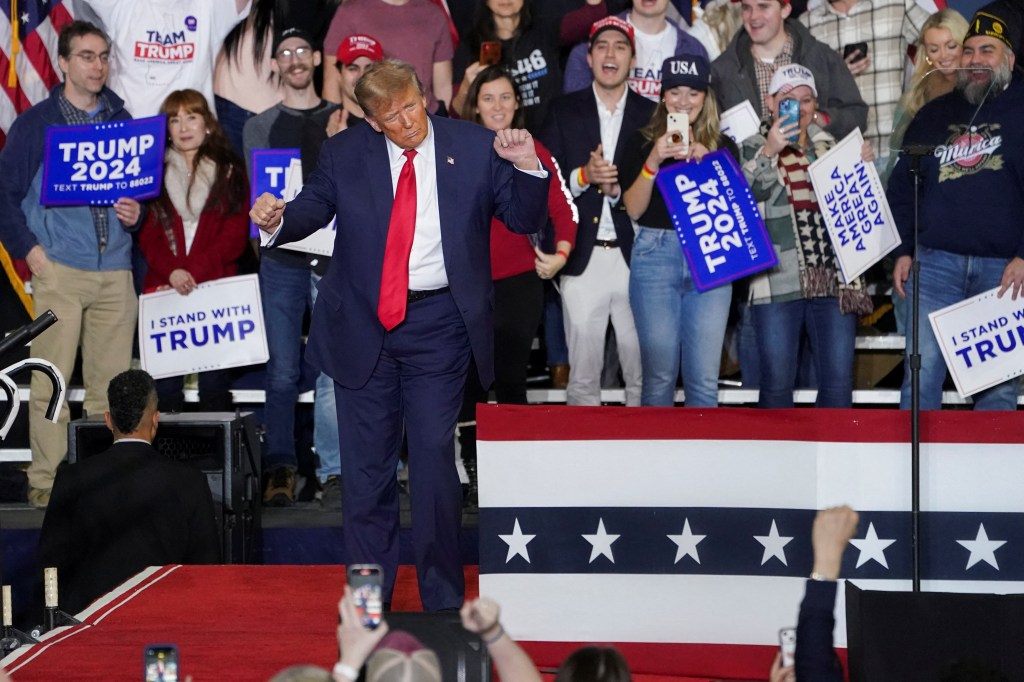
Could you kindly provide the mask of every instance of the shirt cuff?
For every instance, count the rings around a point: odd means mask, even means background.
[[[548,177],[548,171],[542,167],[540,170],[527,170],[519,168],[513,164],[515,168],[519,171],[538,178],[544,179]]]
[[[282,221],[279,225],[276,231],[272,234],[263,230],[262,228],[259,228],[260,246],[268,248],[274,246],[283,226],[283,218]]]

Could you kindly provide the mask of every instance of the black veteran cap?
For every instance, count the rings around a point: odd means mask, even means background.
[[[1021,46],[1021,39],[1022,17],[1020,9],[1006,0],[998,0],[983,7],[977,11],[971,21],[965,40],[977,36],[986,36],[1000,40],[1012,50],[1017,51]]]

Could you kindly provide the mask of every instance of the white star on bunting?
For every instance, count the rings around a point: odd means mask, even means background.
[[[530,559],[527,547],[528,543],[534,539],[537,535],[527,535],[522,533],[518,518],[515,518],[513,533],[509,535],[505,535],[499,534],[499,538],[508,544],[507,563],[514,557],[518,555],[525,559],[530,564]]]
[[[864,564],[871,560],[875,560],[888,570],[887,560],[883,551],[895,542],[895,539],[879,539],[873,524],[874,523],[870,523],[865,539],[851,539],[850,543],[861,551],[855,568],[859,568]]]
[[[957,540],[957,543],[969,550],[970,554],[965,570],[969,569],[980,561],[984,561],[999,571],[999,567],[995,555],[995,550],[1006,544],[1006,541],[989,540],[988,536],[983,524],[979,524],[979,528],[975,540]]]
[[[790,536],[780,536],[778,532],[776,521],[773,519],[770,531],[768,536],[754,536],[754,539],[764,546],[764,550],[761,565],[763,565],[772,557],[776,558],[784,564],[788,566],[784,548],[794,538]]]
[[[592,549],[589,561],[590,564],[599,556],[603,555],[614,564],[614,558],[612,552],[611,545],[621,536],[607,533],[602,519],[599,519],[599,525],[596,534],[585,534],[581,536],[592,545]]]
[[[690,556],[696,563],[700,564],[700,559],[698,553],[697,546],[707,535],[696,535],[692,534],[689,523],[688,518],[684,520],[684,527],[681,534],[666,536],[677,545],[677,551],[674,563],[678,563],[684,556]]]

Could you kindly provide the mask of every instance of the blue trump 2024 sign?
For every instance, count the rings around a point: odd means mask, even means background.
[[[42,190],[40,204],[46,206],[112,205],[121,197],[143,200],[159,196],[162,182],[166,128],[166,117],[162,115],[148,118],[77,126],[56,126],[47,128]]]
[[[656,181],[671,216],[690,268],[695,287],[702,292],[776,265],[777,258],[750,189],[736,163],[727,151],[719,150],[706,155],[700,163],[680,162],[659,171]]]
[[[286,173],[292,161],[301,159],[300,149],[288,148],[261,148],[252,150],[251,161],[251,204],[255,204],[256,198],[267,192],[278,198],[283,198],[286,187]],[[259,229],[250,220],[250,237],[259,239]]]

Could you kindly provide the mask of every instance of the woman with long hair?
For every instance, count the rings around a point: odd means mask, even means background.
[[[243,163],[231,147],[202,93],[187,89],[171,92],[159,109],[167,117],[167,144],[161,195],[151,203],[139,237],[139,244],[149,268],[142,287],[148,292],[172,289],[186,297],[201,283],[237,274],[238,261],[248,245],[248,184]],[[227,370],[213,370],[199,374],[200,409],[204,411],[223,411],[231,409]],[[181,411],[184,405],[183,377],[171,377],[156,381],[161,411]]]
[[[964,17],[954,9],[946,8],[932,14],[924,23],[916,44],[915,66],[910,85],[899,102],[894,118],[894,126],[889,142],[890,154],[885,181],[900,155],[895,152],[901,148],[905,132],[919,109],[928,102],[953,90],[957,81],[957,73],[963,50],[963,41],[969,25]]]
[[[655,177],[661,168],[684,160],[699,161],[709,152],[724,148],[738,159],[736,144],[721,134],[716,100],[710,82],[710,63],[702,57],[685,55],[668,59],[663,63],[660,101],[648,125],[635,133],[628,143],[618,178],[625,189],[623,200],[627,214],[638,224],[630,264],[630,301],[639,338],[643,377],[641,404],[645,406],[673,406],[677,379],[682,374],[686,407],[712,407],[718,405],[718,381],[722,349],[732,295],[731,283],[698,293],[662,195],[655,188]],[[668,114],[686,114],[689,144],[668,128]]]
[[[490,240],[492,277],[495,289],[494,319],[495,323],[495,389],[498,403],[525,404],[527,372],[531,345],[540,323],[543,306],[543,281],[552,279],[564,266],[575,241],[576,226],[573,204],[552,156],[538,141],[534,140],[540,161],[550,174],[549,205],[549,234],[554,253],[545,253],[535,237],[512,233],[496,218],[492,220]],[[468,89],[467,100],[461,113],[464,119],[476,122],[494,131],[519,126],[523,111],[511,75],[500,66],[490,66],[481,71]]]
[[[793,406],[801,335],[807,331],[818,384],[817,407],[851,407],[852,399],[854,349],[858,316],[870,313],[874,307],[861,279],[845,280],[827,232],[816,195],[808,177],[808,166],[835,146],[836,140],[819,125],[817,93],[813,73],[801,64],[791,64],[778,68],[768,88],[774,121],[768,130],[746,139],[741,146],[744,174],[756,200],[778,258],[778,265],[754,276],[750,283],[750,304],[757,340],[760,367],[759,408],[785,408]],[[779,115],[786,99],[794,102],[799,111],[797,120]],[[875,160],[870,144],[865,142],[860,154],[865,163]]]
[[[562,73],[559,58],[558,28],[553,21],[549,26],[533,20],[533,0],[478,0],[471,31],[460,44],[453,61],[453,67],[456,83],[462,82],[453,100],[453,111],[460,112],[473,101],[468,96],[470,87],[480,72],[489,65],[497,63],[506,67],[514,83],[523,113],[524,126],[533,133],[538,132],[550,102],[562,93]],[[481,58],[492,55],[496,61],[488,63]],[[498,46],[496,54],[488,52],[496,42]]]

